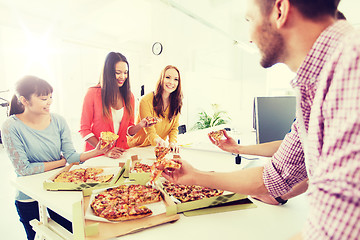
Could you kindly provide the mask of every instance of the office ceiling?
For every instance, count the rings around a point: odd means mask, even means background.
[[[243,43],[247,41],[247,31],[244,19],[245,0],[132,0],[34,0],[30,1],[26,0],[0,0],[0,24],[9,26],[18,25],[24,26],[32,31],[43,31],[47,29],[53,33],[71,37],[79,35],[91,37],[95,34],[104,38],[115,39],[122,41],[140,41],[148,36],[151,36],[157,18],[162,19],[161,14],[157,14],[157,7],[167,8],[173,12],[175,11],[179,13],[175,17],[191,18],[195,21],[209,28],[230,39],[237,40]],[[350,22],[356,25],[360,25],[360,17],[355,10],[360,8],[360,2],[353,0],[343,0],[339,7],[345,14]],[[171,18],[170,14],[165,17]]]

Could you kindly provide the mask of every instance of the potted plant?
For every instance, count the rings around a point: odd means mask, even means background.
[[[204,111],[200,111],[202,112],[198,113],[199,119],[191,129],[192,130],[199,129],[203,129],[212,127],[223,124],[226,124],[230,119],[226,111],[219,110],[219,105],[217,104],[211,104],[212,110],[211,114]]]

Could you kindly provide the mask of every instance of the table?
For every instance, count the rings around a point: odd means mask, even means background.
[[[290,200],[285,206],[271,206],[252,199],[257,206],[257,208],[212,214],[188,217],[181,214],[180,219],[174,223],[169,223],[158,226],[135,233],[119,237],[119,239],[154,239],[158,240],[165,239],[179,240],[188,239],[217,239],[224,238],[245,239],[249,240],[254,239],[288,239],[301,230],[307,214],[307,203],[305,194]],[[72,222],[73,216],[73,204],[82,200],[82,193],[73,191],[47,191],[43,189],[43,181],[56,173],[59,169],[39,174],[18,178],[13,182],[16,188],[28,195],[39,202],[43,209],[47,206]],[[198,150],[184,147],[180,151],[181,157],[192,163],[194,167],[204,170],[213,171],[221,171],[225,172],[241,169],[249,165],[251,161],[245,160],[240,165],[236,165],[232,154],[222,152]],[[154,147],[146,147],[144,148],[133,148],[128,150],[120,159],[115,160],[103,156],[91,159],[85,162],[82,166],[118,166],[118,162],[124,162],[132,156],[136,154],[142,157],[154,157]],[[56,228],[45,220],[45,224],[41,226],[47,230]],[[50,232],[48,239],[57,239],[57,235]],[[268,161],[264,157],[256,162],[258,163]],[[67,231],[65,239],[72,239],[72,237]]]

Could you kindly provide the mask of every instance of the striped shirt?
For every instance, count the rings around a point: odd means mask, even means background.
[[[354,29],[345,21],[338,21],[322,32],[297,72],[296,78],[292,81],[292,85],[298,93],[297,108],[297,121],[293,124],[291,132],[285,137],[284,141],[270,163],[264,167],[263,177],[265,185],[271,194],[275,197],[283,195],[295,185],[308,177],[309,181],[308,197],[309,201],[309,213],[303,235],[304,239],[359,239],[360,235],[360,32]]]

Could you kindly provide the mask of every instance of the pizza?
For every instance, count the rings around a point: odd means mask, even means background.
[[[150,179],[148,183],[153,184],[159,178],[163,171],[167,168],[173,169],[177,169],[181,167],[181,164],[173,160],[169,160],[165,159],[165,156],[170,152],[170,148],[166,147],[157,147],[159,146],[155,147],[155,153],[156,159],[154,163],[152,164],[151,169],[151,174]]]
[[[169,153],[171,149],[167,147],[157,147],[159,146],[155,147],[155,155],[157,160],[160,159],[166,158],[164,157]]]
[[[181,164],[173,160],[163,159],[159,159],[155,161],[151,167],[151,174],[149,182],[150,184],[154,184],[155,181],[160,177],[162,173],[165,169],[169,169],[173,170],[181,168]]]
[[[218,141],[222,139],[221,138],[225,135],[224,134],[223,130],[219,130],[217,131],[212,131],[209,133],[208,134],[209,136]]]
[[[148,204],[158,202],[162,200],[160,191],[148,186],[136,184],[137,185],[122,185],[118,187],[108,189],[96,195],[90,205],[95,215],[106,219],[110,221],[123,221],[142,218],[152,215],[152,211],[145,205]]]
[[[145,118],[148,124],[150,125],[151,124],[155,124],[161,121],[161,119],[156,117],[148,116]]]
[[[101,132],[100,135],[100,140],[102,140],[101,149],[105,148],[108,145],[112,143],[118,139],[119,137],[118,135],[112,132],[108,131],[106,132]]]
[[[67,182],[80,183],[84,183],[85,181],[85,172],[86,170],[82,168],[81,168],[70,171],[60,173],[54,180],[54,182]]]
[[[171,195],[177,199],[182,203],[192,201],[208,198],[221,195],[224,194],[222,190],[213,189],[205,187],[194,185],[189,186],[187,185],[177,184],[167,181],[166,181],[162,183],[163,185],[164,190],[170,195]]]
[[[113,174],[102,175],[98,175],[104,172],[104,169],[100,168],[88,167],[90,168],[83,169],[85,168],[81,168],[75,169],[70,171],[62,172],[54,179],[54,182],[63,182],[82,183],[104,183],[109,181],[113,178]]]
[[[136,162],[133,168],[133,171],[139,173],[151,172],[151,167],[148,165],[143,163],[137,162]]]

